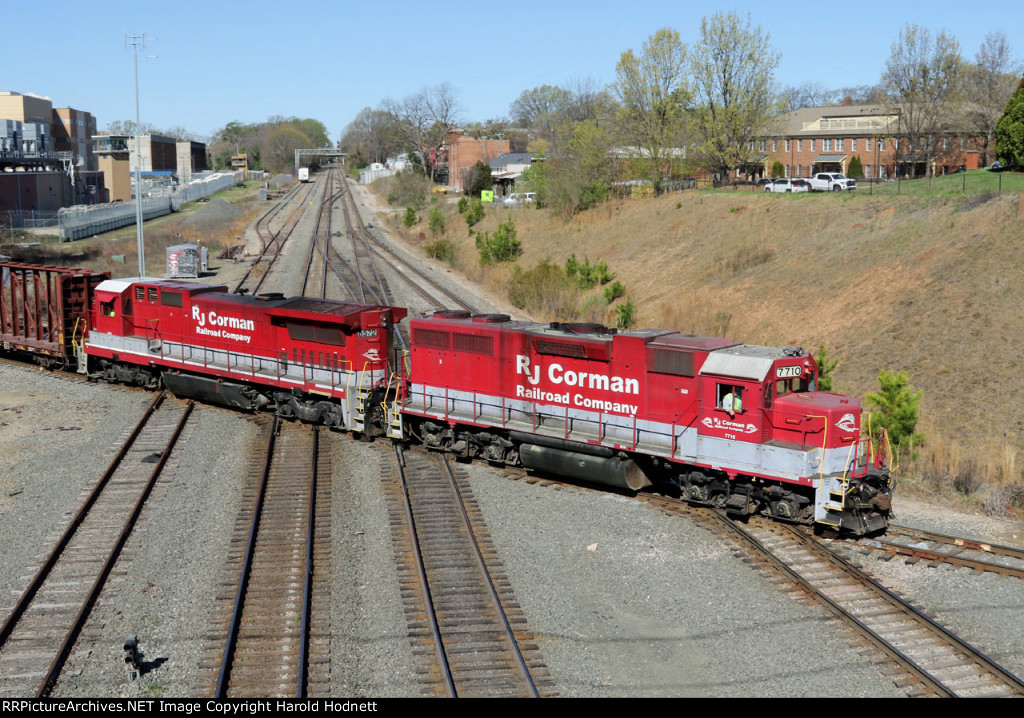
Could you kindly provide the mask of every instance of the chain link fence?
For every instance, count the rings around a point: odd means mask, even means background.
[[[136,207],[134,201],[64,208],[60,209],[55,224],[61,241],[72,241],[136,223]],[[243,183],[244,171],[216,173],[174,189],[154,190],[142,199],[143,222],[178,210],[183,204],[211,195],[219,190]],[[250,172],[250,179],[259,179],[254,173]]]

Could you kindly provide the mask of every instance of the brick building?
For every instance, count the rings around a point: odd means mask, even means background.
[[[946,174],[962,169],[978,169],[980,139],[949,132],[931,140],[921,139],[921,147],[912,148],[901,137],[901,118],[899,112],[880,105],[845,105],[831,107],[802,108],[779,118],[775,128],[765,133],[763,138],[751,141],[747,149],[761,154],[754,165],[737,170],[737,176],[770,176],[773,162],[781,162],[786,177],[808,177],[817,172],[827,171],[847,173],[851,159],[859,156],[866,179],[886,179],[896,177],[898,167],[900,177],[922,177],[928,172],[924,142],[935,141],[934,156],[931,161],[933,174]]]
[[[483,161],[486,165],[493,159],[510,151],[510,141],[506,139],[476,139],[463,134],[461,130],[457,130],[450,135],[446,144],[447,154],[448,184],[452,187],[461,190],[465,173],[478,162]]]

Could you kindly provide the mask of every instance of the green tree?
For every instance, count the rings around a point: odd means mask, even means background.
[[[574,125],[571,132],[572,139],[548,162],[550,166],[545,170],[547,201],[565,217],[570,218],[607,198],[612,174],[612,164],[609,157],[612,141],[607,132],[593,122],[581,122]]]
[[[816,358],[818,366],[818,390],[830,393],[833,389],[833,372],[838,365],[838,360],[829,359],[828,351],[824,345],[819,345]]]
[[[408,228],[412,227],[419,221],[417,214],[413,206],[407,206],[404,217],[404,225]]]
[[[475,165],[467,169],[463,178],[463,188],[466,196],[473,197],[479,197],[482,190],[491,190],[493,186],[492,171],[490,165],[482,161],[478,161]]]
[[[592,265],[586,255],[583,263],[579,262],[574,252],[565,262],[565,269],[566,275],[575,281],[580,289],[590,289],[599,284],[603,286],[615,278],[615,273],[609,272],[606,260],[601,260]]]
[[[610,87],[620,104],[618,118],[621,133],[628,143],[641,149],[649,164],[648,179],[655,184],[670,174],[673,147],[681,146],[685,114],[691,95],[687,73],[687,50],[677,31],[671,28],[663,28],[647,39],[639,56],[630,49],[622,54],[616,68],[616,80]]]
[[[266,167],[273,172],[284,172],[294,169],[295,149],[312,147],[310,139],[300,131],[288,126],[283,126],[270,133],[263,144],[263,157]]]
[[[518,126],[538,130],[543,137],[549,137],[553,134],[554,128],[564,120],[572,101],[572,94],[566,89],[549,85],[543,85],[532,89],[523,91],[510,107],[511,120]]]
[[[480,254],[480,263],[486,265],[514,260],[522,254],[521,242],[517,239],[517,230],[513,219],[509,217],[506,223],[499,223],[492,236],[485,232],[476,236],[476,245]]]
[[[1024,164],[1024,78],[1022,78],[1017,89],[1008,101],[1003,115],[997,123],[995,133],[995,155],[1002,162],[1008,165],[1019,165]]]
[[[625,302],[619,305],[615,308],[616,320],[616,324],[619,329],[628,329],[632,327],[636,320],[636,315],[637,309],[635,303],[628,297]]]
[[[770,37],[757,26],[753,26],[749,14],[745,23],[733,12],[726,14],[719,12],[711,17],[702,19],[700,39],[690,53],[695,102],[693,114],[698,136],[697,153],[704,167],[715,175],[717,181],[726,181],[730,170],[753,163],[755,159],[763,154],[754,140],[772,128],[778,114],[779,103],[773,91],[775,70],[779,62],[779,55],[769,44]]]
[[[546,161],[535,165],[524,170],[516,183],[517,189],[526,192],[534,192],[536,197],[535,203],[538,208],[546,206],[548,199],[548,169]]]
[[[860,179],[864,177],[863,165],[859,155],[855,155],[850,161],[846,176],[857,179]]]
[[[616,299],[625,295],[625,286],[617,280],[603,290],[603,296],[606,302],[610,304]]]
[[[445,233],[445,223],[443,214],[440,208],[434,207],[430,212],[428,224],[429,230],[431,234],[435,239]]]
[[[482,203],[478,198],[470,201],[469,205],[463,215],[468,227],[471,228],[482,220],[485,214],[485,210]]]
[[[775,178],[784,177],[785,173],[784,167],[781,161],[775,160],[772,165],[771,172],[771,177]]]
[[[901,453],[924,441],[924,434],[915,431],[920,412],[920,402],[924,391],[916,391],[908,382],[908,374],[904,371],[894,372],[883,369],[879,375],[879,392],[866,394],[867,403],[876,409],[871,412],[871,429],[885,429],[888,433],[890,443],[896,453]]]

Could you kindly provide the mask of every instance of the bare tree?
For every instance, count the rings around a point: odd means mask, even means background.
[[[952,128],[955,109],[962,98],[963,82],[963,63],[958,42],[953,36],[941,31],[933,38],[928,28],[908,23],[891,46],[891,55],[887,62],[882,81],[887,91],[891,108],[898,117],[900,139],[899,156],[904,163],[910,163],[912,177],[916,172],[916,167],[923,163],[927,175],[931,177],[939,136]]]
[[[599,125],[605,120],[614,115],[613,101],[606,90],[591,76],[576,76],[566,83],[565,89],[569,93],[568,100],[564,110],[566,117],[573,122],[593,121]]]
[[[457,91],[449,82],[437,86],[426,88],[397,102],[392,100],[385,100],[382,106],[396,119],[396,126],[410,155],[419,163],[424,173],[434,179],[436,154],[444,145],[451,132],[458,124],[462,110],[457,98]]]
[[[964,105],[964,128],[984,138],[983,165],[988,165],[991,159],[991,150],[997,124],[1009,98],[1013,93],[1024,70],[1024,64],[1014,56],[1005,34],[998,31],[987,34],[975,57],[975,63],[966,66],[966,101]]]
[[[827,89],[818,82],[806,82],[800,85],[784,88],[781,92],[781,101],[783,108],[789,111],[794,111],[802,108],[828,106],[838,104],[841,99],[838,91]]]
[[[383,162],[390,156],[399,152],[401,148],[399,135],[393,116],[384,110],[367,107],[359,112],[356,117],[346,128],[341,141],[341,149],[347,153],[357,165],[366,166],[373,162]]]

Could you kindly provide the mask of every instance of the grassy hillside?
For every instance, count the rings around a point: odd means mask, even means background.
[[[924,390],[921,425],[929,439],[912,469],[928,486],[964,496],[977,490],[980,477],[988,476],[985,499],[997,513],[1008,501],[1024,502],[1024,487],[1015,456],[1024,446],[1024,385],[1019,337],[1024,336],[1024,274],[1021,270],[1024,233],[1024,192],[1007,190],[1022,180],[1004,178],[1003,194],[959,195],[960,178],[931,187],[903,185],[903,193],[828,193],[805,195],[770,195],[748,191],[687,192],[658,198],[614,201],[566,222],[543,209],[491,210],[477,229],[489,231],[512,215],[525,251],[518,263],[527,268],[546,258],[561,264],[570,254],[607,262],[639,308],[637,326],[670,328],[696,334],[724,335],[745,342],[773,345],[797,344],[814,351],[822,343],[840,363],[835,373],[835,391],[861,396],[876,389],[879,370],[907,370],[913,387]],[[508,279],[508,267],[481,268],[463,220],[450,207],[448,237],[458,244],[458,265],[472,277],[497,289]],[[425,227],[415,227],[406,235],[425,244]]]

